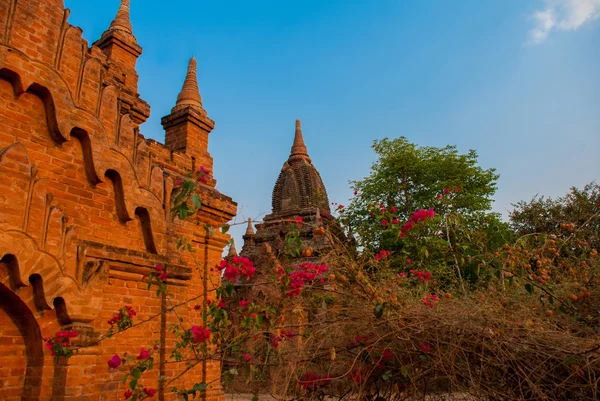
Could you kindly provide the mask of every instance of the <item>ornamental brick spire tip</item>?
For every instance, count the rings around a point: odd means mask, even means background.
[[[255,234],[255,232],[252,224],[252,220],[250,217],[248,220],[248,224],[245,235],[250,236],[251,236]]]
[[[232,242],[229,248],[228,255],[228,257],[234,257],[238,256],[238,253],[234,243]]]
[[[111,22],[109,30],[118,30],[123,31],[130,34],[133,34],[132,29],[130,18],[130,0],[121,0],[121,4],[114,20]]]
[[[197,80],[197,61],[193,55],[189,61],[187,74],[181,91],[178,96],[176,105],[173,109],[173,111],[179,110],[189,106],[193,106],[202,110],[202,101]]]
[[[307,148],[304,142],[301,125],[301,123],[299,119],[296,120],[296,125],[294,141],[292,146],[289,160],[302,159],[306,159],[310,164],[311,160],[308,154]]]

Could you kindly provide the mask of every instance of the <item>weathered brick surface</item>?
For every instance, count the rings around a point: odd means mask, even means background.
[[[80,28],[71,26],[62,0],[0,0],[0,400],[113,400],[122,398],[122,371],[108,369],[106,362],[114,353],[138,353],[140,347],[161,343],[157,358],[170,356],[170,335],[166,329],[175,319],[174,315],[159,316],[166,308],[194,297],[214,294],[210,291],[220,280],[209,268],[217,264],[228,238],[216,229],[234,216],[237,204],[217,191],[212,177],[202,189],[203,209],[189,221],[181,222],[170,215],[176,179],[202,166],[212,168],[212,159],[208,151],[208,136],[214,125],[200,104],[179,102],[171,115],[164,118],[168,147],[142,137],[138,126],[149,117],[149,106],[138,97],[135,64],[141,50],[132,33],[111,27],[91,48],[82,37]],[[81,332],[79,353],[67,361],[55,360],[43,346],[42,339],[70,326]],[[107,320],[124,305],[133,305],[140,321],[159,315],[156,319],[98,344],[95,339],[108,328]],[[169,304],[148,291],[141,278],[158,264],[167,266],[169,291],[173,294]],[[214,401],[221,398],[218,363],[210,363],[192,370],[181,381],[189,385],[202,380],[213,383],[207,398]],[[145,385],[157,387],[158,375],[175,376],[185,367],[181,364],[160,364],[144,380]],[[189,325],[200,322],[200,312],[194,310],[195,301],[178,308],[178,313]],[[175,246],[181,236],[191,242],[194,253],[180,253]],[[217,234],[207,238],[205,224],[214,227]],[[174,399],[167,389],[164,399]]]

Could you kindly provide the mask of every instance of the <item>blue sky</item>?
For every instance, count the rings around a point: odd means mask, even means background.
[[[171,111],[182,83],[190,55],[198,58],[198,79],[205,109],[217,125],[209,140],[218,189],[239,203],[239,220],[261,217],[270,212],[271,191],[292,144],[295,118],[301,119],[307,148],[325,183],[331,201],[347,204],[352,195],[348,182],[366,176],[375,157],[370,146],[375,138],[405,136],[417,144],[436,146],[455,144],[462,151],[476,149],[482,167],[495,167],[500,175],[494,210],[507,215],[512,203],[540,194],[557,196],[600,177],[600,0],[394,0],[213,1],[181,0],[170,3],[156,0],[130,0],[134,34],[144,51],[138,62],[139,92],[152,108],[151,118],[140,128],[145,136],[165,142],[160,118]],[[120,1],[64,0],[71,12],[70,23],[81,27],[88,42],[97,40],[113,19]],[[243,227],[232,230],[239,250]]]

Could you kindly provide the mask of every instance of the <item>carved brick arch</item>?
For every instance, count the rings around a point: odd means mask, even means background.
[[[36,401],[40,399],[44,358],[42,334],[38,322],[30,309],[22,299],[6,285],[0,282],[0,344],[12,344],[10,347],[3,345],[0,349],[0,359],[4,366],[11,367],[2,375],[5,382],[1,391],[5,401]],[[11,274],[5,269],[14,262],[14,256],[4,256],[0,262],[0,276]],[[5,276],[2,281],[7,281]]]
[[[158,254],[155,244],[152,230],[151,221],[150,215],[147,209],[142,207],[137,207],[135,211],[135,215],[139,218],[141,226],[141,231],[145,246],[147,252],[154,254]]]

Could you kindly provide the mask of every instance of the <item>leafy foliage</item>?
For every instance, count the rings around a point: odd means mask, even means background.
[[[477,164],[477,152],[471,150],[465,154],[460,154],[455,146],[448,146],[441,148],[421,146],[411,143],[403,136],[392,140],[387,138],[373,142],[373,148],[379,159],[372,165],[370,175],[362,180],[351,182],[357,194],[345,212],[344,221],[352,231],[365,241],[378,241],[380,231],[374,226],[375,219],[369,213],[370,206],[375,203],[396,207],[399,220],[407,220],[412,213],[419,208],[427,209],[436,207],[437,196],[452,188],[460,188],[453,200],[454,211],[463,215],[468,215],[489,210],[492,202],[491,196],[495,193],[498,176],[493,169],[484,169]],[[444,212],[436,209],[438,213]]]

